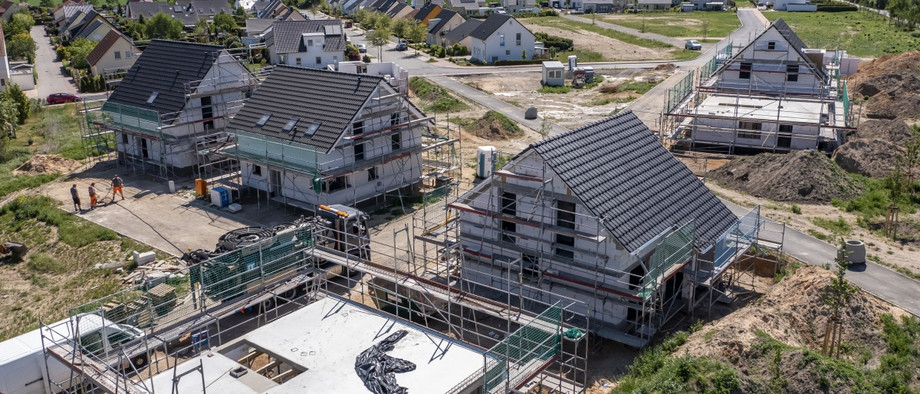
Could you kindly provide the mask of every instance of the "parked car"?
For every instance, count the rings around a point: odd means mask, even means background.
[[[361,53],[365,53],[367,52],[367,48],[365,44],[359,44],[357,46],[360,54]]]
[[[687,40],[685,44],[685,49],[692,50],[701,50],[702,46],[700,42],[696,40]]]
[[[408,47],[406,43],[404,42],[399,42],[398,44],[397,42],[395,49],[398,51],[404,51],[408,49]]]
[[[68,93],[55,93],[47,96],[47,104],[55,104],[81,101],[82,98],[76,95]]]

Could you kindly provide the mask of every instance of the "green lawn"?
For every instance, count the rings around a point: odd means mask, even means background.
[[[886,19],[876,14],[869,14],[857,12],[840,12],[794,13],[777,11],[763,13],[770,21],[782,17],[809,47],[831,49],[838,47],[845,50],[852,55],[860,57],[876,57],[888,54],[895,54],[920,49],[920,33],[906,31],[888,24]]]
[[[689,13],[667,12],[665,13],[643,14],[619,14],[606,16],[603,21],[646,32],[664,35],[670,37],[688,37],[693,38],[716,37],[724,37],[741,25],[734,12],[695,12]]]

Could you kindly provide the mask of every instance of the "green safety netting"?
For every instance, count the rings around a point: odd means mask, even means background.
[[[650,269],[643,279],[640,292],[640,296],[645,299],[651,296],[660,283],[664,274],[673,266],[690,260],[693,245],[694,221],[692,220],[667,235],[656,248],[650,262]]]
[[[525,379],[538,367],[558,353],[559,349],[562,313],[562,307],[555,305],[550,307],[530,322],[509,335],[486,353],[487,365],[485,375],[485,387],[487,392],[491,392],[496,389],[500,389],[506,385],[513,386]]]

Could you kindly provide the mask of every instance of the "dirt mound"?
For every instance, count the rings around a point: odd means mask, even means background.
[[[13,171],[13,174],[20,174],[35,175],[49,173],[68,173],[77,168],[80,164],[78,161],[61,157],[56,155],[52,155],[34,154],[29,160]]]
[[[524,136],[523,130],[515,123],[500,113],[493,111],[488,111],[485,115],[466,128],[469,132],[479,137],[490,140],[506,140]]]
[[[652,70],[656,71],[668,71],[668,72],[676,70],[677,68],[678,67],[674,65],[669,63],[667,64],[661,64],[657,66]]]
[[[904,120],[898,119],[891,120],[875,119],[860,123],[856,131],[847,135],[848,140],[855,139],[878,139],[888,141],[894,143],[900,143],[909,140],[912,136],[912,132],[910,127]]]
[[[766,334],[790,346],[801,347],[820,352],[824,340],[826,324],[830,313],[820,297],[830,285],[833,272],[812,265],[801,268],[772,288],[759,300],[713,323],[707,325],[690,336],[687,341],[675,354],[717,358],[750,368],[747,360],[759,351]],[[871,353],[865,365],[877,368],[880,356],[886,347],[881,335],[881,315],[886,314],[899,314],[903,313],[864,292],[858,292],[851,298],[850,307],[842,310],[843,341],[861,346]],[[847,354],[845,357],[864,357],[868,354]],[[782,363],[794,370],[797,363]]]
[[[899,116],[910,117],[920,116],[920,52],[915,51],[898,55],[886,56],[881,57],[859,68],[858,72],[850,78],[850,86],[855,95],[870,98],[865,107],[866,117],[892,119]]]
[[[813,150],[780,154],[763,153],[753,156],[738,158],[723,166],[709,173],[709,177],[729,188],[743,191],[752,195],[777,201],[812,203],[825,203],[834,198],[845,199],[852,198],[859,194],[860,190],[847,173],[840,168],[825,155]]]
[[[903,152],[903,148],[889,141],[878,139],[857,139],[844,144],[835,151],[831,159],[847,172],[855,173],[874,178],[882,178],[887,176],[894,170],[897,155]]]

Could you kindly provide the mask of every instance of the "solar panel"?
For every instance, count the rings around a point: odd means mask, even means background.
[[[256,127],[263,127],[267,122],[271,116],[270,112],[265,114],[264,113],[256,123]]]

